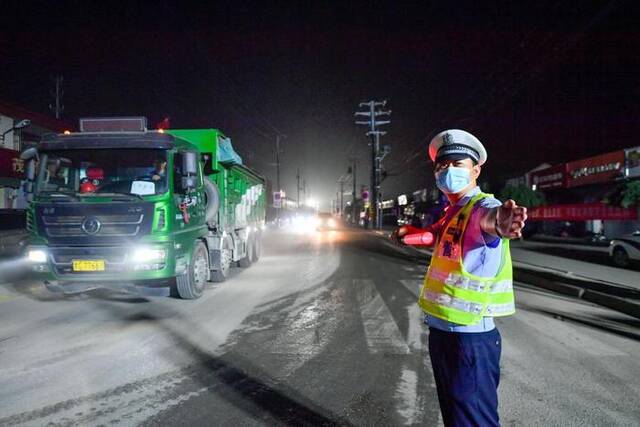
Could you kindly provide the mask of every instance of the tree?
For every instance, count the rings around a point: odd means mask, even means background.
[[[514,199],[518,205],[533,208],[545,204],[546,201],[543,193],[538,192],[525,185],[520,185],[516,186],[505,186],[500,193],[501,200]]]
[[[621,207],[627,208],[633,206],[640,207],[640,181],[631,181],[625,183],[622,193]]]

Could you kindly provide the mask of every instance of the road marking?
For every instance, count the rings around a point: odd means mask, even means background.
[[[399,281],[417,298],[419,297],[420,291],[423,284],[423,279],[407,280],[403,279]]]
[[[416,300],[416,302],[407,307],[409,323],[408,321],[407,344],[411,350],[419,352],[422,348],[422,336],[424,325],[423,321],[424,317],[424,313],[418,305]]]
[[[17,299],[18,297],[19,296],[4,295],[0,295],[0,303],[5,302],[6,302]]]
[[[402,374],[396,387],[395,397],[398,402],[397,411],[404,420],[404,425],[412,425],[417,424],[420,420],[418,419],[420,414],[419,410],[421,407],[418,394],[418,376],[415,371],[404,367],[402,371]]]
[[[368,279],[354,279],[353,283],[357,293],[361,317],[363,322],[366,338],[369,350],[373,353],[400,354],[409,354],[409,348],[404,339],[393,316],[381,296],[378,292],[373,281]]]

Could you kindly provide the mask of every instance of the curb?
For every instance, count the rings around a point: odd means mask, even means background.
[[[622,298],[591,290],[585,290],[582,299],[614,310],[636,318],[640,319],[640,304],[635,303]]]

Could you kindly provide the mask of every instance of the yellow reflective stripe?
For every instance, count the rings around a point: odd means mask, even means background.
[[[496,315],[500,314],[509,313],[515,311],[515,306],[514,302],[508,302],[510,303],[498,304],[488,304],[486,314],[489,315]]]
[[[483,305],[479,303],[474,303],[442,293],[433,292],[425,288],[423,295],[424,299],[438,305],[477,315],[482,313]]]
[[[429,271],[428,277],[435,280],[456,288],[480,292],[484,292],[489,286],[489,293],[502,293],[510,291],[513,287],[511,279],[495,280],[490,279],[484,280],[476,280],[454,272],[449,273],[432,267]]]

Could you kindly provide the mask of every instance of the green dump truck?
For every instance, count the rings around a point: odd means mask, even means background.
[[[27,216],[27,229],[30,234],[26,257],[34,273],[53,292],[76,293],[98,288],[110,288],[147,296],[178,296],[187,300],[201,297],[207,281],[225,281],[232,266],[248,267],[260,259],[262,231],[265,225],[265,179],[243,164],[227,137],[217,129],[147,130],[145,118],[80,119],[80,132],[46,136],[36,147],[21,153],[27,165],[27,190],[30,200]]]

